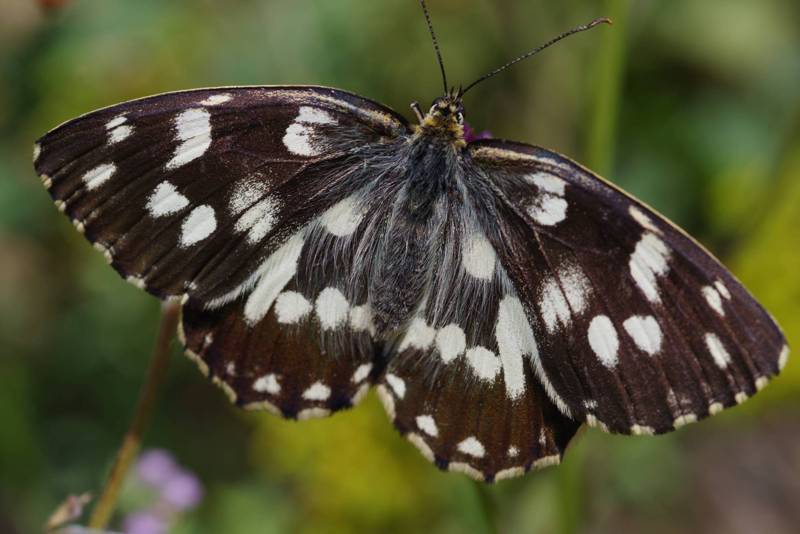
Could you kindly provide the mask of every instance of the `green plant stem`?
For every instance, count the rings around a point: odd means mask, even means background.
[[[133,417],[116,457],[99,499],[91,515],[88,526],[94,529],[105,529],[113,514],[120,490],[131,465],[140,448],[143,434],[149,423],[157,397],[158,389],[164,378],[168,363],[170,351],[170,343],[175,333],[179,317],[180,305],[174,301],[168,301],[163,305],[158,335],[148,369],[145,381],[140,391]]]
[[[613,169],[620,96],[624,71],[628,20],[630,0],[605,0],[603,15],[610,17],[615,24],[604,32],[603,39],[596,65],[594,95],[590,127],[586,147],[586,158],[588,166],[603,176],[609,176]],[[567,459],[559,468],[558,488],[559,496],[559,533],[564,534],[574,534],[580,530],[582,513],[584,507],[582,486],[585,461],[585,454],[582,447],[570,447]]]
[[[472,481],[474,486],[481,509],[481,515],[483,516],[485,523],[485,532],[488,534],[495,534],[498,532],[497,521],[496,507],[488,485],[484,482],[478,481]]]
[[[591,121],[586,147],[587,164],[594,170],[604,176],[609,176],[613,167],[621,87],[624,74],[627,36],[628,18],[630,7],[630,0],[606,0],[604,4],[605,14],[613,20],[613,26],[604,32],[603,39],[593,78],[595,82]]]

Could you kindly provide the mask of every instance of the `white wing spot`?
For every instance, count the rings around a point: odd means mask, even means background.
[[[553,333],[559,325],[569,326],[571,317],[571,313],[567,301],[556,280],[551,278],[544,282],[541,291],[539,305],[544,322],[548,332]]]
[[[505,296],[499,306],[495,334],[504,373],[504,379],[508,397],[512,399],[518,399],[525,391],[525,380],[523,362],[523,355],[531,355],[538,359],[538,350],[533,333],[519,299],[512,296]]]
[[[350,235],[355,232],[363,217],[363,210],[358,208],[355,198],[351,196],[339,202],[327,210],[321,217],[321,222],[328,232],[338,237],[342,237]]]
[[[466,475],[471,478],[478,481],[484,481],[485,479],[484,474],[479,470],[465,462],[449,462],[447,466],[448,471],[460,473]]]
[[[267,197],[253,205],[242,214],[235,224],[235,230],[239,232],[247,232],[247,241],[251,244],[259,243],[273,228],[277,218],[277,214],[279,207],[277,200],[271,197]]]
[[[116,166],[112,163],[107,164],[102,164],[88,171],[83,175],[82,180],[89,191],[96,189],[109,180],[116,171]]]
[[[717,290],[726,300],[730,300],[732,298],[731,294],[728,289],[725,285],[721,280],[716,280],[714,285]]]
[[[280,293],[275,302],[275,312],[278,323],[285,324],[295,324],[301,321],[304,317],[310,313],[313,308],[312,304],[299,292],[291,291]]]
[[[349,305],[347,300],[340,290],[332,287],[329,287],[322,290],[316,300],[316,312],[323,330],[330,330],[342,325],[346,322],[348,317]]]
[[[433,462],[435,461],[435,456],[433,452],[426,442],[425,442],[423,437],[416,433],[411,432],[406,435],[406,439],[416,447],[419,451],[428,461]]]
[[[725,369],[731,362],[731,358],[718,336],[712,333],[707,333],[705,336],[706,345],[717,366],[722,369]]]
[[[559,326],[568,327],[571,321],[572,315],[582,313],[585,309],[591,288],[591,284],[581,269],[575,266],[567,266],[560,271],[558,282],[554,277],[545,281],[541,289],[539,305],[543,320],[549,333],[554,333]]]
[[[560,178],[546,173],[537,173],[526,176],[525,180],[535,185],[539,190],[539,194],[534,201],[528,208],[527,212],[538,224],[545,226],[554,226],[561,222],[566,218],[566,214],[568,207],[568,203],[563,197],[565,193],[566,182]]]
[[[33,148],[33,162],[35,163],[38,159],[41,153],[41,145],[38,143],[34,143]]]
[[[666,245],[654,233],[645,233],[637,244],[629,262],[630,273],[639,288],[650,302],[657,303],[661,302],[657,281],[657,277],[666,275],[669,270],[668,260],[670,256],[670,252]]]
[[[390,394],[385,386],[380,383],[376,388],[376,392],[390,420],[394,421],[396,414],[394,397]]]
[[[175,169],[202,156],[211,144],[211,125],[209,112],[200,108],[194,108],[182,112],[176,117],[175,122],[177,131],[176,138],[180,143],[176,148],[173,157],[166,165],[166,169]]]
[[[267,393],[272,395],[276,395],[280,393],[281,387],[275,374],[271,373],[258,378],[252,385],[254,391],[261,393]]]
[[[580,313],[585,310],[587,298],[590,292],[591,285],[590,282],[582,270],[578,266],[570,265],[562,269],[559,275],[564,292],[571,309],[576,313]]]
[[[568,204],[566,200],[560,197],[544,194],[537,198],[534,204],[528,208],[528,214],[539,224],[545,226],[554,226],[565,220]]]
[[[291,153],[304,156],[312,156],[318,154],[312,146],[310,142],[310,138],[313,133],[313,128],[296,123],[292,123],[287,129],[283,139],[283,143]]]
[[[428,435],[435,438],[438,437],[438,428],[432,416],[428,415],[421,415],[416,417],[416,423],[419,429],[426,433]]]
[[[105,127],[109,134],[109,144],[115,144],[125,139],[131,135],[134,129],[130,125],[124,124],[127,120],[127,116],[120,115],[106,123]]]
[[[657,227],[649,217],[636,206],[630,206],[628,211],[632,218],[642,227],[652,232],[660,234],[661,230]]]
[[[369,375],[373,366],[370,362],[365,364],[361,364],[355,371],[352,377],[352,382],[357,384],[365,380]]]
[[[662,340],[662,331],[656,319],[652,316],[632,316],[623,323],[624,328],[639,349],[652,356],[656,354],[661,350]]]
[[[297,413],[297,420],[302,421],[312,419],[317,419],[326,417],[330,415],[330,410],[324,408],[318,407],[313,407],[302,410]]]
[[[483,458],[485,454],[485,449],[482,443],[473,435],[458,443],[457,448],[461,453],[478,458]]]
[[[512,458],[516,458],[519,454],[519,450],[515,445],[514,447],[513,445],[508,448],[507,452],[508,456]]]
[[[496,254],[492,246],[482,233],[476,233],[468,236],[463,246],[462,262],[465,270],[471,275],[476,278],[486,280],[491,280],[495,271]]]
[[[106,123],[105,127],[107,130],[111,130],[127,122],[127,117],[124,115],[119,115]]]
[[[789,355],[789,349],[788,345],[784,345],[781,352],[779,356],[778,364],[779,370],[783,370],[788,363]]]
[[[674,420],[673,425],[676,429],[680,428],[689,424],[697,422],[697,415],[690,413],[679,416]]]
[[[639,436],[646,435],[655,435],[655,430],[651,427],[643,425],[635,424],[630,428],[631,434]]]
[[[212,95],[200,102],[202,105],[209,106],[213,106],[225,103],[232,99],[232,95],[222,93],[224,94],[218,94]]]
[[[494,474],[494,480],[497,482],[518,477],[519,477],[525,474],[525,468],[521,466],[517,466],[509,468],[503,469]]]
[[[393,374],[387,373],[385,379],[395,394],[398,398],[403,399],[405,395],[406,391],[406,386],[405,381],[401,378]]]
[[[435,329],[427,325],[424,319],[418,317],[413,319],[407,330],[403,340],[400,345],[398,350],[401,352],[410,347],[422,350],[428,349],[433,343],[436,333]]]
[[[762,390],[768,385],[769,381],[769,379],[765,376],[760,376],[762,377],[758,377],[755,381],[755,385],[758,392]]]
[[[616,330],[608,316],[600,315],[592,319],[588,331],[588,339],[591,347],[602,364],[609,368],[614,368],[618,362],[618,356],[619,342]]]
[[[566,183],[563,179],[548,173],[540,172],[524,176],[525,180],[535,185],[544,193],[549,193],[558,196],[564,196]]]
[[[193,209],[188,216],[183,222],[180,239],[181,246],[186,247],[193,245],[209,237],[215,230],[217,226],[214,209],[210,206],[206,205],[202,205]]]
[[[174,214],[180,211],[189,205],[189,199],[178,192],[174,185],[167,181],[162,181],[156,188],[150,196],[146,207],[151,216],[158,217]]]
[[[336,124],[335,119],[323,110],[306,106],[300,108],[299,113],[295,120],[287,129],[284,137],[283,142],[289,151],[295,154],[305,156],[311,156],[319,154],[319,150],[311,144],[311,137],[314,132],[313,124]]]
[[[144,289],[146,288],[146,284],[143,278],[142,278],[138,276],[128,276],[126,279],[127,282],[131,284],[140,289]]]
[[[481,346],[477,346],[466,350],[466,359],[472,370],[475,375],[482,380],[487,381],[493,381],[497,376],[501,370],[502,366],[501,360],[491,351]]]
[[[723,307],[722,298],[716,288],[711,286],[704,286],[702,289],[702,293],[706,301],[711,308],[719,315],[723,317],[725,316],[725,312]]]
[[[303,234],[299,232],[294,235],[282,246],[266,259],[258,271],[263,274],[246,302],[244,310],[245,318],[249,325],[254,325],[264,317],[281,291],[296,273],[298,260],[304,243]]]
[[[113,262],[112,251],[108,249],[105,245],[99,242],[92,243],[94,248],[103,254],[104,257],[109,264]]]
[[[330,397],[331,391],[330,387],[329,387],[320,381],[317,381],[304,391],[302,395],[303,398],[310,401],[325,401]]]
[[[307,106],[303,106],[299,108],[299,113],[294,122],[321,124],[335,124],[338,122],[328,113],[322,109]]]
[[[248,178],[237,183],[234,188],[229,201],[229,207],[232,215],[238,215],[249,208],[266,194],[267,188],[266,183],[253,178]]]
[[[440,329],[436,336],[436,346],[444,363],[449,363],[463,353],[466,347],[466,337],[464,332],[457,324],[451,324]]]
[[[570,410],[555,390],[546,374],[542,365],[534,335],[521,302],[514,296],[507,294],[500,303],[498,311],[495,333],[504,374],[504,380],[508,397],[513,400],[519,398],[525,390],[525,377],[522,357],[526,355],[530,357],[537,375],[550,398],[565,415],[570,416]]]

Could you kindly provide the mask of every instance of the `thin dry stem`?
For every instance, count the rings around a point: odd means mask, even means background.
[[[167,368],[170,351],[170,343],[176,331],[180,308],[178,302],[168,301],[163,305],[159,331],[145,380],[139,395],[132,420],[121,445],[100,497],[92,513],[88,527],[96,529],[105,529],[111,518],[122,486],[130,467],[140,448],[143,434],[149,423],[157,397],[158,388],[163,380]]]

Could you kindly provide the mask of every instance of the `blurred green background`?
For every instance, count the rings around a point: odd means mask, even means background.
[[[154,93],[203,86],[243,84],[320,84],[345,88],[384,103],[408,115],[411,100],[429,101],[440,93],[438,70],[416,0],[210,0],[66,1],[0,0],[0,533],[35,532],[67,494],[99,489],[128,422],[157,329],[159,303],[120,279],[53,206],[30,166],[31,142],[58,123],[95,108]],[[780,322],[791,344],[800,342],[800,5],[796,0],[643,0],[635,1],[429,0],[452,82],[468,82],[500,63],[574,25],[608,14],[617,23],[574,38],[478,87],[466,100],[468,121],[501,137],[543,145],[589,164],[681,224],[723,259]],[[625,438],[589,431],[569,453],[563,465],[481,490],[462,475],[439,473],[394,431],[372,394],[356,409],[327,420],[295,423],[237,410],[184,359],[174,357],[145,446],[166,448],[201,479],[207,492],[201,505],[176,521],[172,532],[489,532],[488,516],[501,532],[797,532],[800,519],[800,360],[792,358],[784,373],[752,401],[701,424],[659,438]],[[118,519],[142,505],[135,489],[125,488]]]

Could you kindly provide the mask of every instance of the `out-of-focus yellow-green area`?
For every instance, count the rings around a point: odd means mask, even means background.
[[[155,334],[159,303],[120,279],[53,206],[29,163],[33,140],[58,123],[95,108],[154,93],[203,86],[246,84],[323,84],[351,90],[408,114],[410,101],[430,102],[441,90],[432,49],[417,0],[210,0],[66,1],[61,9],[45,11],[34,0],[0,1],[0,533],[35,532],[67,494],[99,490],[129,419]],[[674,219],[724,260],[782,325],[791,344],[800,342],[800,4],[795,0],[671,0],[631,1],[429,0],[452,83],[466,83],[511,57],[574,25],[614,12],[623,16],[619,24],[575,37],[478,87],[465,101],[468,121],[501,137],[542,145],[588,163],[609,167],[609,178]],[[752,401],[705,422],[659,438],[628,438],[588,431],[568,454],[563,465],[481,490],[462,475],[439,473],[396,433],[372,395],[360,407],[326,420],[298,423],[237,410],[182,357],[175,356],[145,446],[166,448],[201,479],[207,491],[201,505],[176,521],[174,533],[331,532],[488,532],[487,514],[502,532],[796,532],[800,521],[800,360],[791,359],[784,373]],[[118,519],[140,506],[135,490],[125,489]],[[617,57],[607,57],[612,31],[620,38]]]

